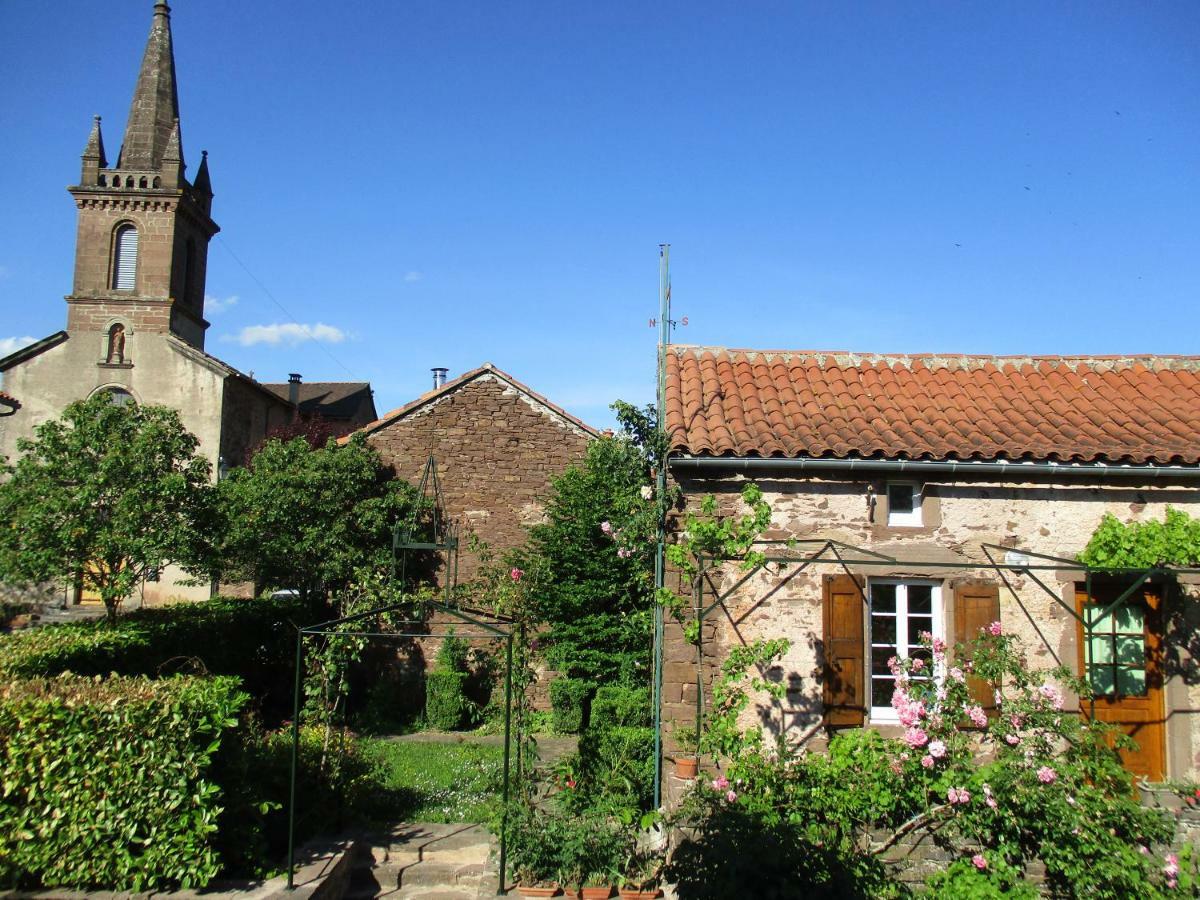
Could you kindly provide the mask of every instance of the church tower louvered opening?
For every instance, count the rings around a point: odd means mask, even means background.
[[[73,289],[69,298],[68,332],[107,331],[117,319],[133,331],[169,332],[202,350],[207,323],[203,317],[205,277],[209,241],[220,230],[211,217],[212,193],[206,152],[191,182],[186,177],[169,7],[163,0],[154,3],[151,29],[136,82],[123,140],[115,165],[108,166],[99,116],[95,118],[83,155],[80,182],[69,189],[79,210]]]

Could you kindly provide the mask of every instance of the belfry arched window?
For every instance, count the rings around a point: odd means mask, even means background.
[[[112,285],[114,290],[125,291],[135,291],[138,245],[138,231],[133,225],[126,224],[119,227],[115,233],[114,244]]]

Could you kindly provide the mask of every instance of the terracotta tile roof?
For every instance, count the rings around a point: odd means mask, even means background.
[[[1048,460],[1054,461],[1200,464],[1200,357],[1159,356],[1097,357],[1022,357],[858,354],[841,351],[753,351],[676,345],[667,354],[666,424],[674,450],[696,455],[855,458]]]

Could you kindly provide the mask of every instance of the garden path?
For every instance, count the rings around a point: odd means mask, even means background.
[[[392,900],[472,900],[495,896],[497,881],[495,840],[482,825],[465,824],[404,823],[367,837],[352,874],[345,900],[367,900],[372,897]]]

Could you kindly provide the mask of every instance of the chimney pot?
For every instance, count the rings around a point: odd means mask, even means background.
[[[299,387],[302,382],[302,377],[300,373],[290,373],[288,379],[288,400],[293,406],[297,406],[299,401]]]
[[[446,383],[448,371],[448,368],[442,367],[435,367],[430,370],[433,374],[433,388],[437,389],[441,387]]]

